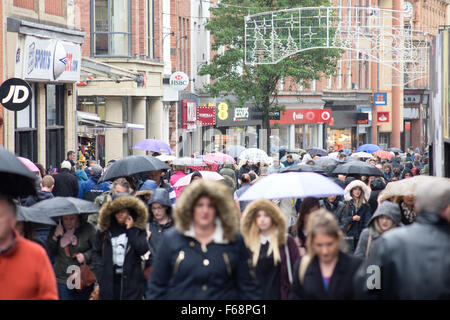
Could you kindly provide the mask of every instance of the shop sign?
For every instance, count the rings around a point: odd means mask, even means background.
[[[216,125],[216,107],[214,106],[198,106],[197,109],[197,124],[202,125]]]
[[[235,108],[234,113],[234,121],[237,122],[248,121],[249,117],[249,108],[247,107],[243,107],[241,108]]]
[[[390,116],[389,112],[377,112],[377,122],[380,123],[389,123],[390,119],[389,120]]]
[[[197,129],[196,128],[196,103],[195,101],[187,100],[182,100],[182,129],[186,129],[190,131]]]
[[[21,79],[17,78],[11,78],[2,83],[0,87],[0,101],[3,106],[7,109],[13,111],[19,111],[24,109],[30,104],[32,97],[32,91],[30,85],[25,81]]]
[[[421,100],[421,95],[404,95],[404,103],[410,103],[419,104]]]
[[[331,120],[331,113],[332,113],[331,109],[286,109],[285,111],[281,111],[280,120],[272,120],[271,124],[295,124],[318,123],[329,123]]]
[[[185,90],[188,86],[189,82],[189,77],[183,72],[174,72],[170,77],[170,78],[169,82],[172,88],[179,91]]]
[[[374,93],[374,105],[378,106],[379,105],[387,105],[387,93],[383,93],[377,92],[378,93]]]
[[[261,118],[260,116],[261,112],[253,108],[247,107],[238,107],[234,108],[229,106],[226,102],[221,102],[217,105],[216,118],[216,125],[220,127],[223,126],[246,126],[261,125]]]
[[[25,41],[24,60],[24,79],[35,80],[60,81],[67,81],[74,82],[79,81],[81,62],[81,49],[79,45],[53,39],[42,39],[31,36],[27,36]]]
[[[369,123],[368,117],[368,113],[357,113],[356,116],[356,124],[361,125],[365,125]]]

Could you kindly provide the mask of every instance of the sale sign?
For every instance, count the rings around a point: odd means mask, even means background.
[[[281,112],[280,120],[271,120],[270,123],[273,124],[294,124],[317,123],[329,123],[331,120],[331,116],[332,112],[331,109],[288,109]]]
[[[197,109],[197,124],[202,125],[216,125],[216,107],[214,106],[198,106]]]

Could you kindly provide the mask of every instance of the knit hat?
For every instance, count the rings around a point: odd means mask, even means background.
[[[66,169],[71,170],[72,166],[70,162],[65,160],[65,162],[64,160],[61,164],[61,169]]]

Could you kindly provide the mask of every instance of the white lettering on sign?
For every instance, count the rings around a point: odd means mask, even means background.
[[[247,119],[249,116],[249,112],[248,108],[236,108],[235,110],[234,121],[241,119]]]
[[[302,113],[298,113],[294,112],[293,114],[293,118],[294,122],[296,120],[303,120],[304,118],[304,114]]]
[[[29,95],[29,91],[28,88],[22,85],[13,85],[12,87],[11,85],[8,95],[3,99],[2,100],[2,104],[4,104],[8,102],[13,98],[12,103],[17,104],[24,103],[22,102],[26,101]],[[19,98],[19,96],[20,92],[24,92],[23,93],[22,97]]]

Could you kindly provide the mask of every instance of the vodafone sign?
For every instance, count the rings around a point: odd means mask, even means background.
[[[269,122],[272,124],[294,124],[317,123],[329,123],[331,120],[331,113],[332,113],[331,109],[288,109],[281,112],[280,120],[273,120]]]

